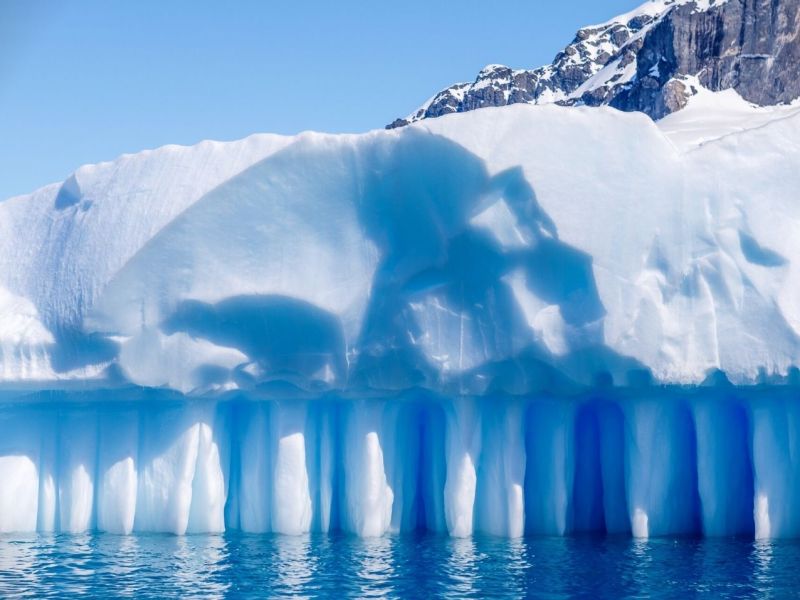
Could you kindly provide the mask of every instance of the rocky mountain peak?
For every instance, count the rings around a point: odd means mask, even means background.
[[[515,103],[581,105],[609,105],[625,111],[643,111],[655,120],[682,108],[698,84],[714,91],[734,88],[746,100],[762,106],[788,102],[800,96],[800,0],[650,0],[636,9],[601,24],[582,28],[550,64],[534,69],[517,69],[495,64],[484,67],[473,82],[456,84],[441,91],[406,118],[398,119],[386,127],[392,128],[454,112],[464,112],[488,106],[501,106]]]

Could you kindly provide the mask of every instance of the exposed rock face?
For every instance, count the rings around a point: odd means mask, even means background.
[[[558,103],[572,105],[610,105],[625,111],[643,111],[655,120],[682,108],[693,91],[693,81],[714,91],[733,88],[746,100],[762,106],[788,102],[800,96],[800,0],[652,0],[637,9],[603,24],[578,30],[574,40],[548,65],[532,70],[516,70],[500,65],[491,65],[483,69],[474,82],[457,84],[442,91],[429,102],[404,119],[396,119],[388,128],[402,126],[418,120],[485,107],[521,103]]]

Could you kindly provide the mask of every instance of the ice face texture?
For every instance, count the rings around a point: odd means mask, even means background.
[[[757,382],[762,375],[785,377],[800,355],[800,274],[794,262],[800,237],[798,108],[755,109],[728,93],[711,96],[664,121],[664,131],[645,118],[608,109],[516,106],[456,115],[397,131],[343,136],[304,134],[295,138],[258,136],[234,143],[205,143],[189,148],[168,147],[77,170],[66,182],[0,203],[0,379],[7,385],[38,381],[57,388],[77,379],[90,386],[126,383],[201,393],[276,388],[281,398],[290,393],[391,393],[414,387],[447,394],[528,393],[565,382],[587,384],[608,373],[621,386],[635,373],[649,371],[657,383],[697,384],[718,369],[736,384]]]
[[[604,109],[516,106],[445,117],[398,130],[355,135],[257,136],[238,142],[169,147],[78,170],[64,182],[0,203],[0,531],[275,531],[289,534],[340,529],[368,537],[420,527],[463,537],[477,531],[506,536],[604,531],[644,536],[685,533],[800,536],[797,513],[797,378],[800,274],[795,266],[800,236],[800,118],[797,107],[754,109],[727,91],[725,96],[698,94],[684,110],[656,125],[644,116]]]

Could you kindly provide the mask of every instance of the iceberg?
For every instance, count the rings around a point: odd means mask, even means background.
[[[170,146],[79,169],[65,181],[0,202],[0,531],[218,532],[226,529],[293,534],[337,529],[368,537],[423,528],[462,537],[478,532],[503,536],[604,532],[646,536],[689,534],[785,537],[799,536],[797,451],[800,347],[800,269],[795,268],[800,232],[800,107],[754,108],[730,95],[704,92],[662,123],[613,109],[517,105],[431,119],[397,130],[348,135],[253,136],[242,141]],[[697,125],[716,106],[725,110]]]

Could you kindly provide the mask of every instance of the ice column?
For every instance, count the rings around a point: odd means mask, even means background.
[[[800,514],[797,509],[800,459],[800,409],[796,398],[777,392],[772,399],[753,399],[752,404],[752,441],[754,484],[754,505],[755,537],[759,539],[768,538],[797,537],[800,533]]]
[[[345,412],[345,421],[343,434],[344,454],[344,506],[343,525],[346,530],[364,537],[379,536],[386,532],[390,527],[394,494],[387,480],[384,463],[384,451],[381,445],[382,415],[383,401],[357,400],[350,403]]]
[[[257,533],[270,531],[271,446],[268,408],[266,404],[253,402],[246,405],[240,412],[239,418],[238,471],[238,506],[239,526],[243,531]]]
[[[67,409],[59,416],[59,451],[58,455],[59,467],[58,477],[59,487],[59,499],[60,531],[74,533],[86,531],[93,528],[94,489],[97,449],[97,416],[95,411],[75,411]]]
[[[138,480],[137,468],[138,452],[139,418],[138,411],[130,410],[104,411],[99,416],[99,434],[97,504],[97,528],[102,531],[121,534],[130,533],[133,529],[136,507]]]
[[[643,397],[624,401],[623,405],[630,434],[626,455],[628,463],[628,495],[632,534],[636,537],[645,537],[671,534],[694,533],[699,531],[699,501],[697,489],[696,436],[691,413],[682,398],[663,397],[655,398]]]
[[[41,421],[24,414],[22,410],[8,411],[0,415],[0,491],[0,532],[34,531],[37,525],[40,479],[37,464],[40,456],[41,432]]]
[[[273,465],[271,514],[272,530],[279,533],[292,534],[299,534],[310,531],[312,519],[312,502],[310,493],[306,451],[307,415],[307,403],[300,401],[274,402],[272,406],[271,433]]]
[[[473,534],[474,520],[474,513],[477,485],[477,463],[481,448],[481,424],[478,401],[474,398],[463,397],[446,401],[446,477],[444,491],[444,510],[448,532],[455,537],[465,537]]]
[[[143,431],[141,436],[140,463],[135,522],[134,526],[137,531],[156,531],[180,534],[187,532],[193,493],[193,483],[200,449],[201,429],[210,417],[205,407],[184,406],[168,407],[142,412]]]
[[[488,534],[510,537],[523,536],[525,511],[523,490],[526,460],[524,436],[524,405],[520,400],[503,398],[484,398],[483,440],[478,477],[478,529]]]
[[[527,464],[525,480],[526,515],[526,528],[529,533],[549,535],[563,535],[568,531],[569,523],[568,519],[574,469],[573,450],[573,408],[569,402],[554,399],[540,398],[534,400],[527,411],[526,424],[526,442]]]
[[[743,406],[733,398],[717,397],[712,393],[693,402],[694,417],[697,434],[697,468],[698,488],[702,512],[703,534],[710,536],[723,536],[753,533],[753,477],[751,456],[749,448],[749,427],[747,414]]]

